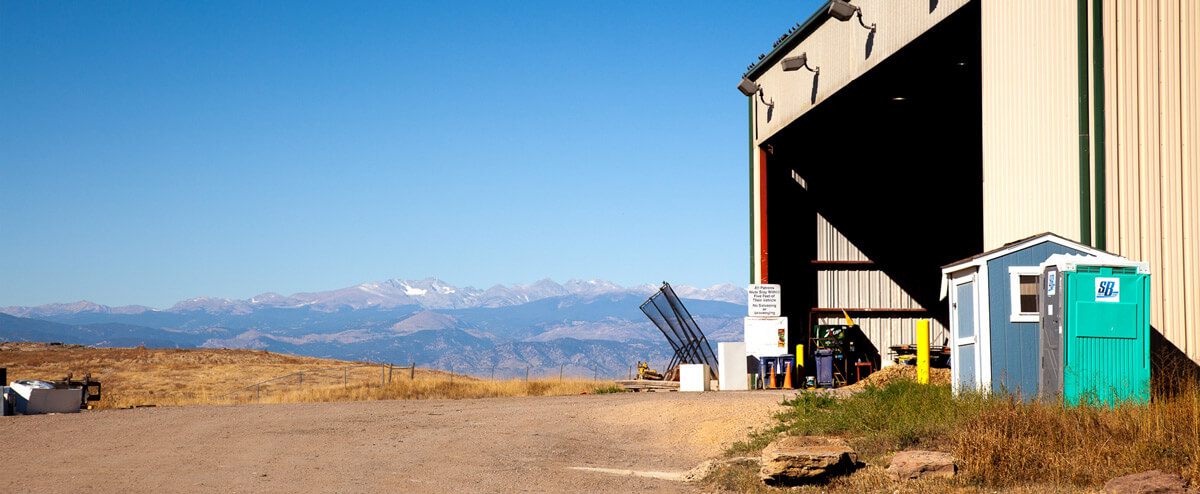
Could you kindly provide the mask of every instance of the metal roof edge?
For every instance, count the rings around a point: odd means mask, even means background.
[[[783,52],[795,46],[819,26],[820,22],[828,17],[827,12],[833,0],[827,0],[796,29],[786,36],[782,41],[777,43],[769,53],[750,66],[743,76],[752,80],[762,75],[773,62],[781,57]]]
[[[961,270],[965,266],[981,264],[988,260],[1028,246],[1047,241],[1051,242],[1095,255],[1107,255],[1120,257],[1115,254],[1084,244],[1068,239],[1052,232],[1046,232],[1006,243],[1000,247],[963,259],[941,266],[942,273],[947,274]]]

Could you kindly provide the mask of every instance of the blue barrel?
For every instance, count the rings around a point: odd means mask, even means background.
[[[833,376],[833,349],[819,349],[815,352],[817,385],[820,387],[832,388],[834,383]]]

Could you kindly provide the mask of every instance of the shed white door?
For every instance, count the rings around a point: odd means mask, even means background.
[[[951,320],[953,339],[951,366],[952,370],[952,383],[956,391],[962,389],[978,389],[979,385],[978,367],[979,355],[975,281],[975,274],[953,280],[951,294]]]

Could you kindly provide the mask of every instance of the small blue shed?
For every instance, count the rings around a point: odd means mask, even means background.
[[[1001,247],[942,267],[942,298],[949,297],[950,316],[952,385],[955,391],[966,389],[1018,393],[1027,400],[1037,397],[1039,377],[1039,316],[1037,300],[1039,265],[1053,254],[1094,255],[1112,257],[1109,253],[1072,241],[1051,233],[1044,233],[1009,243]]]

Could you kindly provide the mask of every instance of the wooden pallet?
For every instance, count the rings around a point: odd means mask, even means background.
[[[679,381],[636,380],[616,380],[615,384],[623,389],[634,391],[679,391]]]

